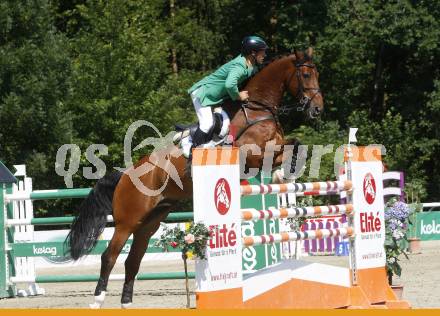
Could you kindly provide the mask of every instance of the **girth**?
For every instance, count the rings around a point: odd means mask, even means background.
[[[251,106],[251,103],[242,103],[241,105],[241,109],[243,112],[246,120],[246,124],[244,127],[240,128],[235,137],[234,141],[237,141],[240,137],[247,129],[256,124],[263,121],[270,120],[274,121],[278,124],[278,120],[276,112],[273,111],[273,109],[267,107],[263,104],[260,105],[262,106],[256,106]],[[255,119],[251,120],[248,115],[247,110],[262,111],[268,112],[270,114],[266,115],[260,116]],[[250,101],[255,105],[257,105],[255,103],[261,104],[259,103],[261,102],[254,101]]]

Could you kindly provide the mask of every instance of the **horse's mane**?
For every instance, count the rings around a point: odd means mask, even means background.
[[[252,75],[252,76],[247,79],[240,84],[240,89],[246,86],[247,83],[254,78],[256,74],[258,74],[262,70],[273,63],[282,59],[288,57],[292,55],[291,53],[283,53],[285,54],[281,54],[274,56],[269,60],[265,61],[262,65],[257,68],[259,68],[257,73]]]
[[[260,68],[258,69],[261,71],[263,69],[276,61],[277,61],[286,57],[288,57],[292,55],[292,53],[283,53],[285,54],[280,54],[273,57],[269,60],[264,62]]]
[[[300,62],[305,62],[310,61],[313,59],[311,57],[307,55],[307,53],[300,51],[298,52],[299,56],[295,54],[298,54],[294,52],[285,53],[277,55],[273,57],[269,60],[264,62],[263,64],[259,69],[260,71],[271,64],[279,60],[287,57],[294,56],[297,61]],[[299,57],[299,61],[298,59]]]
[[[242,88],[260,72],[264,69],[273,64],[273,63],[283,59],[286,58],[293,56],[295,58],[292,60],[297,60],[297,62],[301,62],[310,61],[313,59],[311,57],[307,55],[307,53],[301,51],[299,52],[300,56],[296,55],[297,53],[293,52],[285,53],[276,55],[271,58],[263,63],[261,66],[258,66],[259,68],[257,73],[253,75],[242,83],[240,86]]]

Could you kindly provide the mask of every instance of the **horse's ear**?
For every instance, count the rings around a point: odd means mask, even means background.
[[[295,58],[296,56],[296,60],[300,61],[304,59],[304,52],[302,51],[295,50],[294,53]]]
[[[297,50],[296,49],[295,47],[290,53],[290,57],[291,56],[293,61],[298,60],[302,59],[300,58],[300,54],[301,52]]]
[[[311,60],[313,57],[313,49],[314,48],[310,47],[306,50],[306,56]]]
[[[296,48],[293,48],[291,52],[291,53],[294,57],[294,60],[298,60],[299,59],[298,56],[298,52]]]

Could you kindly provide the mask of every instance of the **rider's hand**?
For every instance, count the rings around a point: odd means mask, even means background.
[[[247,101],[249,99],[249,95],[248,91],[243,91],[239,92],[239,100],[242,101]]]

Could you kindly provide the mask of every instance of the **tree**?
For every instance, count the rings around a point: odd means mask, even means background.
[[[10,167],[14,164],[26,163],[28,167],[28,173],[37,179],[41,188],[49,183],[58,182],[53,172],[56,150],[62,144],[70,142],[72,137],[72,125],[69,117],[64,115],[65,111],[65,101],[68,97],[71,86],[69,81],[71,70],[66,38],[53,27],[53,8],[50,1],[44,0],[38,0],[30,2],[2,1],[0,5],[0,110],[0,143],[2,147],[0,151],[0,159]]]

